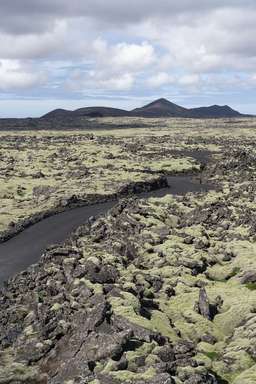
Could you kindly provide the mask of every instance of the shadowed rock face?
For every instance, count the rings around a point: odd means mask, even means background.
[[[206,291],[204,288],[201,288],[199,294],[199,300],[198,305],[199,309],[199,313],[203,316],[209,320],[213,319],[212,318],[210,308],[210,306]]]
[[[214,318],[218,313],[222,306],[223,302],[220,296],[219,296],[215,299],[214,303],[210,303],[207,294],[206,290],[203,286],[199,292],[199,300],[195,305],[195,309],[197,312],[208,320],[213,320]]]

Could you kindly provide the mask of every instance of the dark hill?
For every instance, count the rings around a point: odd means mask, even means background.
[[[75,116],[100,117],[116,117],[129,116],[130,112],[120,109],[108,107],[84,107],[86,108],[81,108],[74,111],[73,113]]]
[[[204,118],[219,118],[224,117],[222,118],[233,117],[241,117],[241,114],[230,107],[226,105],[224,106],[212,105],[214,106],[195,108],[191,109],[188,111],[189,117]]]
[[[120,109],[108,107],[83,107],[85,108],[80,108],[74,111],[71,111],[63,109],[57,109],[50,112],[41,117],[44,119],[63,119],[67,118],[86,117],[115,117],[130,116],[130,112]]]
[[[42,116],[42,118],[53,119],[60,119],[72,116],[73,114],[73,112],[68,110],[62,109],[56,109]]]
[[[132,111],[133,116],[148,117],[186,117],[188,110],[163,98],[161,98],[141,108],[137,108]]]

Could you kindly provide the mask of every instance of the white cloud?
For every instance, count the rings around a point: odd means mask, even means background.
[[[92,57],[95,53],[94,59],[95,59],[96,66],[105,67],[109,67],[115,70],[124,71],[128,70],[134,72],[141,70],[153,63],[155,59],[155,54],[154,47],[150,44],[148,42],[144,42],[140,44],[121,42],[114,45],[110,45],[104,39],[99,38],[92,42]]]
[[[154,60],[154,50],[153,46],[146,42],[145,42],[140,45],[136,44],[120,43],[113,47],[110,51],[110,64],[117,68],[124,69],[122,68],[129,69],[135,71],[142,69],[151,64]]]
[[[179,84],[186,86],[194,86],[198,84],[199,84],[200,80],[200,76],[197,74],[190,74],[182,76],[178,79]]]
[[[120,74],[116,76],[112,76],[108,77],[104,72],[100,73],[96,72],[92,72],[94,73],[91,73],[89,78],[85,78],[84,83],[84,87],[101,89],[108,90],[121,91],[130,90],[134,84],[135,80],[134,76],[130,73],[126,73]]]
[[[14,89],[18,89],[29,88],[33,86],[42,82],[43,78],[41,74],[35,74],[22,68],[21,64],[16,60],[0,60],[0,89],[6,91]]]
[[[132,74],[128,73],[125,73],[120,76],[111,78],[106,80],[101,81],[98,83],[98,87],[101,88],[111,90],[118,90],[122,91],[126,90],[130,90],[134,84],[135,80]]]
[[[148,86],[157,88],[162,86],[171,84],[175,82],[175,77],[168,74],[169,73],[164,72],[160,72],[150,77],[149,78],[147,81]]]
[[[130,90],[133,86],[135,82],[135,74],[127,72],[123,73],[118,73],[116,74],[102,70],[97,70],[92,70],[85,73],[78,70],[73,72],[70,78],[66,82],[66,88],[70,90],[76,91],[89,92],[95,92],[95,90],[118,91],[126,91]]]
[[[177,85],[188,87],[194,87],[198,85],[200,83],[201,79],[199,75],[191,73],[192,74],[185,74],[181,75],[175,74],[176,75],[171,75],[165,72],[160,72],[155,75],[148,78],[147,83],[148,86],[154,88],[161,88],[170,85],[179,86]]]
[[[83,71],[79,70],[74,70],[67,82],[67,87],[78,90],[102,89],[107,90],[120,91],[131,90],[135,83],[137,76],[139,76],[141,71],[145,70],[149,66],[153,64],[155,59],[154,47],[146,42],[139,44],[130,44],[123,42],[113,45],[108,44],[105,40],[98,38],[91,43],[91,48],[88,48],[89,56],[93,62],[91,70]]]
[[[159,67],[163,71],[167,71],[174,68],[201,73],[203,72],[207,73],[233,69],[246,70],[255,68],[256,47],[254,37],[256,34],[256,4],[251,9],[247,7],[228,7],[227,2],[224,2],[222,7],[210,9],[206,12],[201,12],[198,8],[192,18],[189,11],[185,10],[179,14],[174,16],[170,14],[168,22],[164,22],[162,18],[150,18],[131,28],[131,33],[142,38],[146,35],[151,44],[160,46],[165,52],[161,60],[159,60]]]
[[[79,56],[81,57],[84,51],[86,40],[81,38],[81,30],[77,36],[77,31],[67,21],[63,20],[55,23],[53,29],[42,34],[12,35],[4,33],[0,33],[0,58],[30,60],[50,59],[62,57],[66,59],[73,57]]]

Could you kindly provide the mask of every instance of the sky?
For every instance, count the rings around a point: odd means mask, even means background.
[[[39,116],[55,108],[75,109],[86,106],[110,106],[128,109],[139,107],[158,98],[163,97],[186,107],[204,106],[213,104],[228,105],[242,112],[256,114],[256,0],[250,0],[121,0],[0,0],[0,117],[14,117]]]

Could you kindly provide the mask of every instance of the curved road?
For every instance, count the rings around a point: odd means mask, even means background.
[[[47,246],[63,242],[69,235],[73,231],[80,225],[86,222],[91,216],[95,216],[106,213],[116,202],[108,202],[95,205],[81,207],[66,211],[44,219],[28,228],[6,242],[0,244],[0,285],[10,277],[23,270],[39,260],[41,255]],[[168,178],[169,187],[158,190],[140,194],[139,197],[161,197],[167,194],[182,195],[190,192],[206,191],[213,188],[209,185],[200,184],[199,180],[195,180],[190,176],[172,176]],[[182,155],[194,157],[201,162],[206,162],[209,157],[209,153],[205,151],[201,152],[183,151]]]
[[[17,235],[6,242],[0,244],[0,285],[8,278],[25,269],[30,265],[37,262],[47,246],[63,242],[71,232],[84,223],[92,216],[103,214],[113,206],[115,202],[108,202],[100,204],[76,208],[68,211],[62,212],[53,216],[46,218],[39,222],[27,228],[22,232]]]
[[[63,212],[47,218],[33,225],[4,243],[0,244],[0,285],[8,278],[25,269],[30,265],[37,262],[47,246],[63,242],[73,230],[87,221],[91,216],[95,216],[106,213],[117,202],[108,202],[94,205],[76,208],[68,211]],[[199,181],[193,181],[191,177],[187,176],[175,176],[167,178],[170,186],[171,187],[140,194],[140,197],[161,197],[167,194],[182,195],[188,192],[196,192],[209,190],[212,186],[200,184]]]

